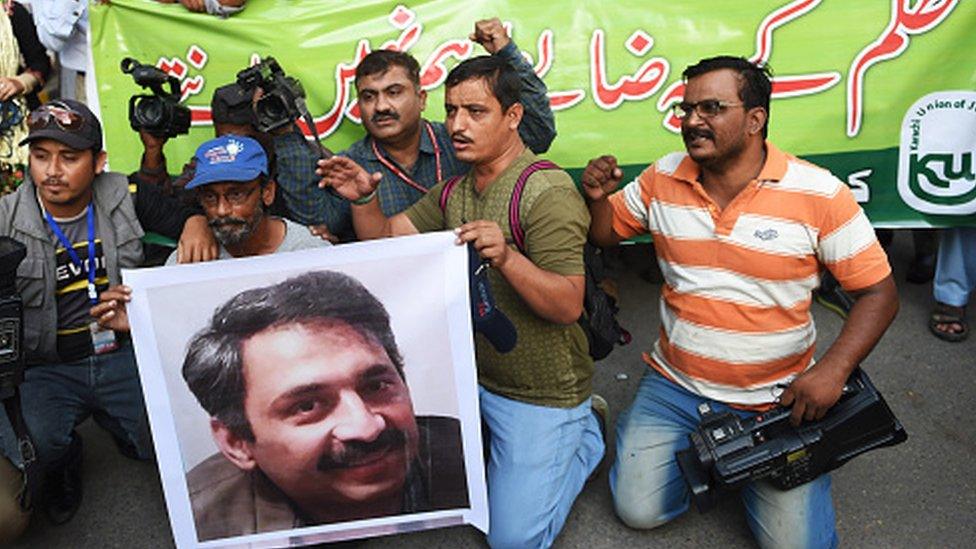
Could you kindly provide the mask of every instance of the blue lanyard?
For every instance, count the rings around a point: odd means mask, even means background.
[[[83,264],[74,249],[72,244],[51,214],[45,211],[45,218],[48,224],[68,254],[73,264],[82,270],[86,270],[88,279],[88,296],[93,306],[98,303],[98,296],[95,283],[97,266],[95,255],[95,228],[93,207],[90,203],[87,209],[88,253],[86,264]]]

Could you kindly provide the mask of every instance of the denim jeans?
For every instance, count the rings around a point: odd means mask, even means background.
[[[27,367],[24,381],[20,387],[24,418],[34,443],[39,462],[43,466],[55,465],[68,451],[76,426],[91,416],[112,435],[121,452],[129,457],[140,459],[152,458],[152,446],[139,378],[131,343],[124,342],[117,351],[101,355],[95,355],[69,363],[43,364]]]
[[[671,382],[655,371],[649,370],[644,376],[631,407],[617,419],[617,457],[610,473],[611,489],[617,514],[629,527],[647,529],[662,525],[683,513],[689,508],[690,496],[674,454],[690,445],[688,436],[699,424],[698,404],[708,402],[714,412],[732,411],[743,417],[754,415],[696,395]],[[761,547],[820,548],[837,546],[838,540],[830,491],[830,477],[826,474],[785,492],[764,481],[748,483],[741,492],[749,526]]]
[[[934,296],[937,301],[956,307],[965,307],[969,301],[971,292],[976,288],[976,228],[970,227],[957,227],[944,230],[942,236],[933,285]]]
[[[598,420],[592,411],[589,399],[575,408],[557,408],[534,405],[506,398],[479,387],[481,412],[489,448],[487,479],[490,519],[488,542],[492,548],[526,548],[549,547],[561,530],[572,506],[588,477],[600,462],[605,450]]]

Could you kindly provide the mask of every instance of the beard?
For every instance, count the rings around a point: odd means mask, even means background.
[[[232,247],[240,245],[253,235],[259,223],[264,215],[263,209],[259,207],[250,218],[245,218],[229,216],[225,217],[211,219],[208,223],[212,230],[215,238],[224,247]]]

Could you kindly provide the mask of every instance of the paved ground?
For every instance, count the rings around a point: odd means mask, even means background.
[[[976,410],[976,337],[961,344],[946,344],[929,335],[925,324],[931,303],[931,285],[916,286],[903,283],[903,270],[909,259],[910,237],[899,233],[891,253],[899,281],[902,311],[865,366],[910,435],[907,444],[858,457],[834,474],[834,496],[842,545],[852,547],[972,547],[976,532],[976,430],[967,411]],[[168,547],[173,544],[155,465],[130,461],[118,455],[109,437],[90,422],[80,428],[86,442],[85,500],[77,516],[68,524],[57,528],[38,515],[17,547]],[[732,497],[706,516],[694,511],[653,532],[637,532],[624,527],[613,514],[606,474],[585,488],[556,544],[557,548],[649,546],[672,547],[753,547],[738,501]],[[608,398],[614,418],[630,400],[644,368],[639,358],[641,350],[648,347],[659,323],[656,305],[659,288],[636,275],[648,262],[644,250],[627,249],[620,272],[621,322],[635,334],[635,342],[597,365],[597,390]],[[485,546],[481,536],[470,527],[455,528],[376,539],[363,544],[366,548],[411,547],[427,549]],[[838,334],[840,320],[820,307],[815,307],[821,350]]]

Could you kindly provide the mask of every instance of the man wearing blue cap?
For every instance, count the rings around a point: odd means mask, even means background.
[[[312,235],[306,228],[287,219],[269,216],[265,211],[274,201],[276,190],[273,166],[269,166],[267,154],[257,141],[249,137],[229,134],[204,142],[195,153],[196,169],[194,177],[186,186],[187,190],[196,189],[197,199],[220,246],[219,259],[267,254],[331,245],[326,241]],[[166,262],[168,266],[176,263],[175,251]]]

